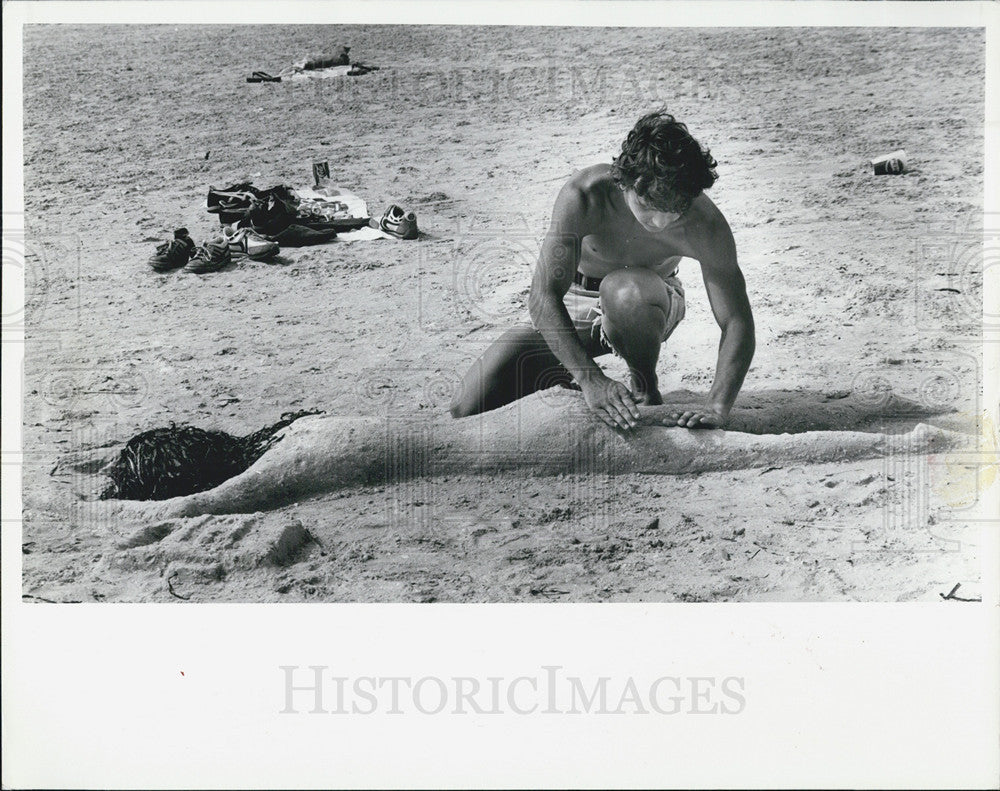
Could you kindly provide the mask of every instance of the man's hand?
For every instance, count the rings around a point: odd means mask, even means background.
[[[712,408],[690,409],[682,411],[669,412],[664,424],[671,425],[671,420],[679,427],[694,429],[700,428],[717,429],[724,427],[727,417],[721,410]]]
[[[633,393],[622,383],[602,375],[587,377],[581,384],[582,393],[587,404],[603,422],[612,427],[627,430],[634,428],[637,424],[639,413]]]

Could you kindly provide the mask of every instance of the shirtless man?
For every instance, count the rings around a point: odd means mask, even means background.
[[[723,214],[703,191],[716,181],[715,161],[674,117],[661,111],[648,114],[635,123],[614,163],[591,166],[573,175],[559,193],[533,278],[528,304],[531,323],[508,331],[496,341],[470,369],[450,409],[455,418],[494,409],[537,390],[557,384],[576,385],[595,414],[608,425],[628,430],[636,426],[639,415],[637,404],[662,405],[656,370],[661,345],[684,316],[684,292],[675,272],[682,256],[698,260],[721,338],[714,382],[703,407],[672,412],[679,427],[723,427],[737,396],[755,351],[754,323],[731,231]],[[631,388],[608,377],[593,359],[610,352],[620,355],[629,367]]]

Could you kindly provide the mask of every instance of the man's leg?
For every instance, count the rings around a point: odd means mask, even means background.
[[[451,415],[457,418],[473,415],[498,408],[541,389],[557,385],[569,385],[572,381],[571,375],[560,363],[538,331],[527,324],[505,332],[471,367],[463,379],[461,387],[451,404]],[[589,352],[605,353],[603,349],[580,334]]]
[[[642,268],[616,270],[606,276],[600,286],[603,331],[616,352],[625,360],[629,367],[633,390],[642,404],[655,405],[663,403],[658,388],[656,367],[670,309],[670,296],[661,278],[650,270]]]

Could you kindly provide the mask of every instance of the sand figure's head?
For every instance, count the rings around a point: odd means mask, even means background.
[[[104,472],[111,480],[99,499],[163,500],[207,491],[247,470],[282,437],[279,431],[302,417],[319,414],[319,410],[301,410],[282,414],[280,421],[245,436],[234,436],[224,432],[174,424],[144,432],[131,438],[115,460]]]
[[[106,472],[111,481],[101,495],[101,499],[162,500],[206,490],[243,471],[247,466],[240,448],[239,438],[217,431],[208,431],[189,426],[174,425],[141,433],[128,441],[119,456]]]
[[[611,172],[614,181],[625,194],[626,202],[640,224],[655,233],[681,216],[703,191],[713,185],[717,178],[716,161],[689,133],[686,126],[664,111],[656,111],[640,118],[622,144],[621,153],[613,161]]]

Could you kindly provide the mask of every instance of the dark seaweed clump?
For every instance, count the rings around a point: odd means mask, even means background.
[[[162,500],[208,490],[245,471],[277,441],[276,433],[299,418],[318,411],[299,411],[283,414],[278,422],[246,436],[239,437],[223,432],[173,424],[141,433],[128,441],[116,460],[106,472],[111,481],[99,499]]]

